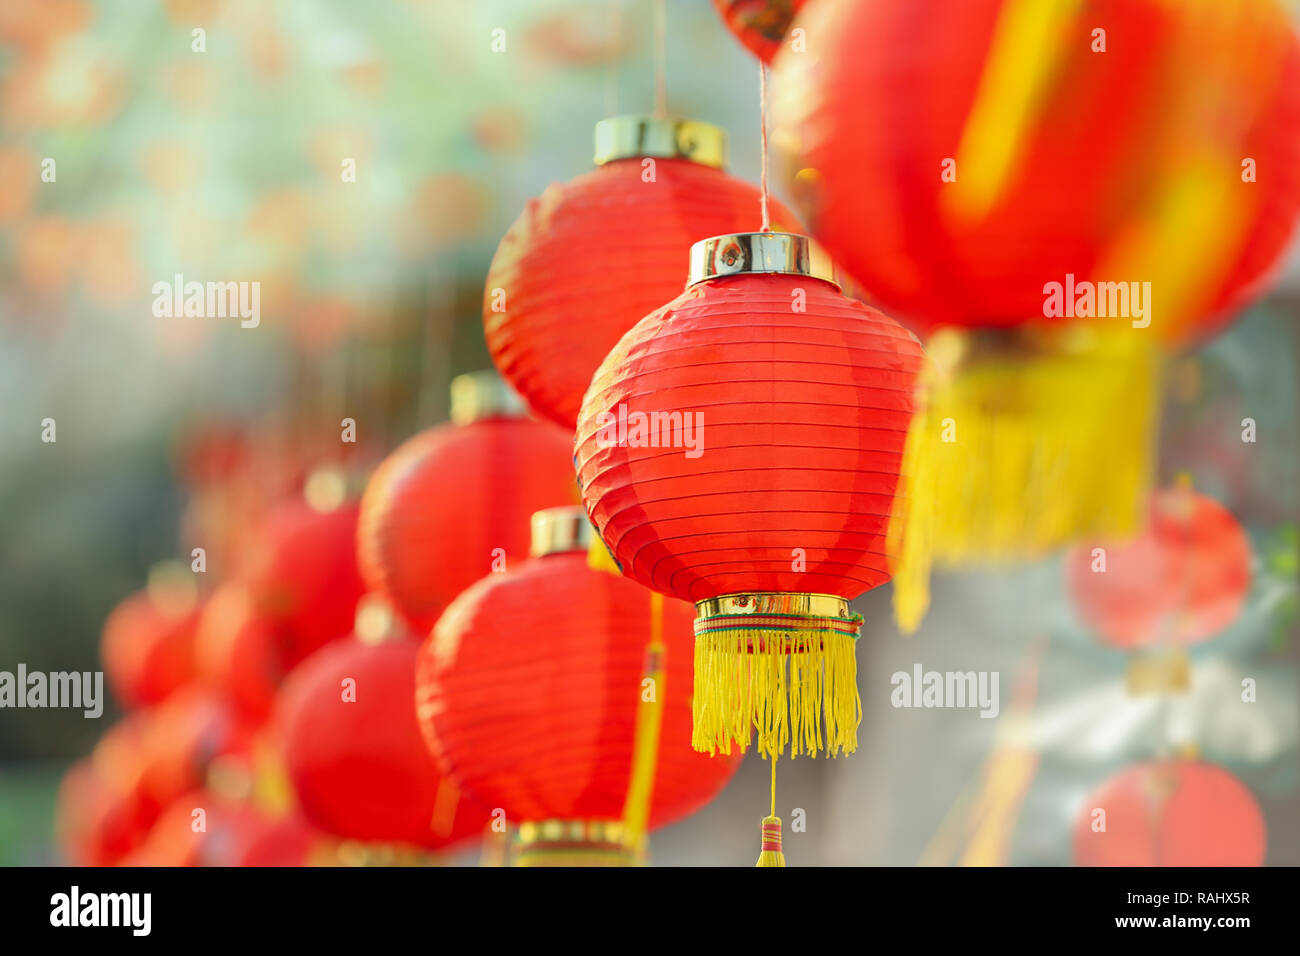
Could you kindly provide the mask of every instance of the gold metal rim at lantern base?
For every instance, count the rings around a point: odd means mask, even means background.
[[[530,557],[539,557],[551,554],[588,550],[594,537],[594,530],[584,509],[579,506],[562,506],[537,511],[531,517],[531,534]]]
[[[690,249],[688,285],[715,278],[741,274],[782,274],[804,276],[825,281],[839,288],[831,258],[822,247],[808,236],[776,232],[757,232],[715,236],[695,242]]]
[[[515,839],[516,848],[527,848],[542,844],[580,843],[585,844],[602,844],[624,848],[628,848],[628,830],[621,820],[582,820],[548,819],[550,820],[524,822],[519,825]]]
[[[573,820],[554,819],[520,824],[515,838],[511,864],[518,867],[591,866],[637,866],[639,853],[632,844],[628,828],[619,820]]]
[[[726,134],[721,128],[705,122],[679,118],[658,117],[650,115],[620,115],[601,120],[594,129],[594,163],[600,165],[623,159],[648,157],[687,160],[719,169],[724,168],[726,155]]]
[[[746,615],[794,615],[805,617],[851,619],[850,602],[840,596],[807,593],[751,592],[718,596],[696,602],[696,619],[700,620],[721,616]]]
[[[450,387],[451,399],[450,418],[456,425],[464,425],[490,417],[520,418],[526,416],[527,408],[522,398],[494,371],[485,370],[462,374],[453,378]]]

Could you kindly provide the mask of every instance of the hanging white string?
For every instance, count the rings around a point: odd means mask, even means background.
[[[666,23],[665,0],[656,0],[654,10],[655,54],[655,117],[662,118],[667,117],[666,64]]]
[[[768,144],[768,108],[767,65],[760,61],[760,110],[761,132],[761,232],[771,232],[769,214],[769,187],[768,183],[769,171]]]

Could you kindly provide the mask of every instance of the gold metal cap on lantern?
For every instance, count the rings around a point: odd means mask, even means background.
[[[691,246],[688,285],[717,277],[741,274],[782,274],[806,276],[823,280],[839,287],[830,257],[822,247],[808,236],[778,232],[758,232],[716,236],[698,241]]]
[[[490,417],[524,417],[527,413],[527,407],[523,400],[495,371],[483,370],[459,375],[452,379],[450,388],[451,396],[450,418],[456,425],[463,425]]]
[[[647,157],[683,159],[717,168],[725,166],[726,150],[726,134],[721,128],[708,123],[688,119],[661,117],[650,115],[622,115],[606,118],[596,124],[594,138],[594,163],[600,165],[622,159]]]
[[[357,604],[354,629],[356,638],[364,644],[375,645],[403,635],[404,629],[390,602],[379,594],[370,594],[363,597]]]
[[[537,557],[558,553],[588,550],[594,537],[594,530],[584,509],[575,505],[545,509],[534,513],[531,519],[531,537],[530,556]]]

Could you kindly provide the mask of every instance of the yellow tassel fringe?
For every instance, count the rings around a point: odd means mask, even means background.
[[[888,539],[893,566],[895,618],[903,632],[915,631],[928,608],[930,566],[957,568],[1039,558],[1084,536],[1115,540],[1132,535],[1141,526],[1152,481],[1152,443],[1157,422],[1160,364],[1153,337],[1138,329],[1078,325],[1047,331],[969,334],[946,329],[932,337],[929,350],[934,363],[925,379],[905,450],[896,511]]]
[[[855,638],[835,631],[804,631],[794,638],[788,631],[758,628],[696,634],[695,653],[694,724],[692,743],[696,751],[730,754],[733,743],[744,753],[754,733],[757,737],[757,748],[764,757],[777,757],[789,747],[791,755],[850,752],[857,749],[857,731],[862,715],[856,675]]]

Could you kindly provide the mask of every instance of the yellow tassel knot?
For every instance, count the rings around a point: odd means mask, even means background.
[[[781,819],[775,816],[768,816],[762,820],[761,827],[762,838],[761,851],[755,867],[785,867],[786,863],[782,847],[782,824]]]

